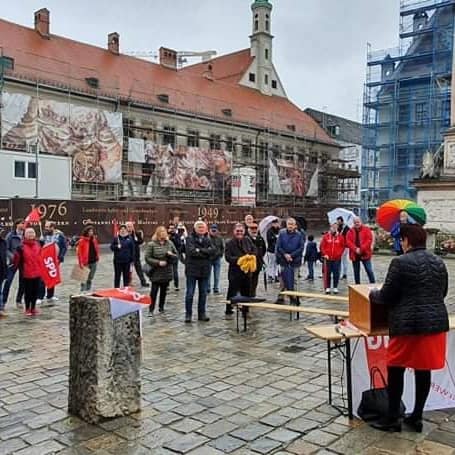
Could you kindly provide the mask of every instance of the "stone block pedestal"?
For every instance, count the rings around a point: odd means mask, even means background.
[[[141,349],[140,318],[139,312],[132,313],[112,321],[109,299],[89,296],[73,296],[70,301],[70,359],[68,411],[72,414],[78,416],[87,422],[94,423],[110,418],[128,415],[140,410],[141,389],[140,372]]]

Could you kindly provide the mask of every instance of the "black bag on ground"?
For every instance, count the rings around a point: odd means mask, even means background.
[[[358,408],[357,413],[360,418],[366,422],[374,421],[379,419],[388,415],[388,407],[389,403],[386,380],[378,367],[373,367],[370,371],[370,389],[363,392],[361,402]],[[374,379],[377,373],[381,377],[384,387],[380,388],[374,388]],[[405,411],[405,405],[401,400],[400,407],[400,415],[404,415]]]

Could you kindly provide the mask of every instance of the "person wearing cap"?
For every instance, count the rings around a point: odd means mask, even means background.
[[[255,252],[257,266],[256,271],[252,273],[251,282],[251,297],[256,297],[256,292],[258,284],[259,279],[259,275],[264,265],[264,257],[267,249],[265,241],[261,235],[258,230],[258,225],[254,222],[249,226],[247,235],[255,246],[256,248],[256,254]]]
[[[206,223],[202,221],[197,221],[194,225],[194,231],[187,237],[186,242],[185,272],[186,278],[185,313],[185,323],[192,323],[192,318],[193,300],[197,283],[198,289],[198,320],[206,322],[210,321],[206,311],[207,285],[210,272],[211,261],[215,253],[215,249],[207,233],[208,229]]]
[[[221,259],[224,255],[225,245],[224,241],[219,231],[217,224],[212,224],[210,227],[209,237],[215,250],[215,252],[211,261],[210,273],[208,279],[207,293],[210,294],[211,290],[211,278],[212,272],[214,281],[213,284],[213,293],[217,295],[220,293],[220,279],[221,263]]]

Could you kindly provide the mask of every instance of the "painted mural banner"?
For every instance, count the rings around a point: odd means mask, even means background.
[[[241,167],[239,168],[235,168],[232,173],[231,186],[231,201],[232,205],[237,206],[255,207],[256,203],[256,170],[251,167]]]
[[[213,190],[218,191],[222,191],[225,187],[231,175],[231,169],[232,157],[230,152],[222,150],[212,150],[195,147],[189,147],[181,145],[174,147],[170,144],[164,145],[159,145],[150,141],[145,141],[144,162],[152,168],[151,172],[161,187],[178,189],[208,191]]]
[[[94,226],[101,244],[111,242],[116,228],[119,224],[129,221],[133,221],[138,229],[143,231],[148,242],[157,227],[161,225],[166,226],[171,222],[181,222],[185,224],[188,230],[192,229],[194,222],[201,219],[209,223],[217,223],[223,235],[229,235],[237,222],[242,222],[246,213],[252,213],[256,219],[260,219],[268,215],[283,217],[296,214],[295,209],[287,207],[276,207],[272,209],[266,207],[256,208],[248,208],[209,204],[202,205],[192,204],[170,204],[147,202],[93,201],[47,200],[23,199],[0,200],[0,222],[6,225],[7,229],[11,228],[14,220],[20,218],[24,218],[36,207],[41,215],[41,223],[45,220],[52,220],[56,222],[58,228],[68,237],[80,235],[85,226],[89,224]],[[323,208],[324,215],[327,210]]]
[[[387,381],[386,352],[389,340],[389,336],[378,336],[376,337],[361,338],[353,344],[352,371],[353,406],[354,413],[357,415],[357,410],[360,403],[363,391],[370,389],[370,376],[369,372],[374,367],[378,367]],[[426,403],[425,410],[438,410],[451,408],[455,408],[455,331],[448,332],[448,338],[446,358],[446,364],[444,369],[432,372],[432,380],[430,394]],[[411,412],[414,406],[415,391],[414,382],[414,374],[413,370],[407,369],[405,375],[405,383],[403,399],[407,412]],[[379,378],[376,378],[375,387],[384,387],[378,382]]]
[[[303,197],[307,194],[310,184],[311,178],[314,174],[316,166],[311,164],[302,157],[295,156],[293,159],[279,159],[273,158],[269,159],[269,194],[279,195]]]
[[[72,157],[73,169],[73,180],[77,182],[112,183],[118,183],[122,181],[122,169],[121,165],[123,142],[123,133],[122,114],[117,112],[110,112],[57,101],[43,99],[22,94],[4,92],[2,100],[3,104],[2,113],[2,139],[4,148],[12,150],[27,150],[29,146],[39,143],[40,152],[45,153]]]

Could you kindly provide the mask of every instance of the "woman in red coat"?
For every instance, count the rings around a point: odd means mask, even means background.
[[[88,268],[89,272],[86,283],[81,283],[81,292],[90,291],[99,259],[99,244],[92,226],[87,226],[82,233],[82,235],[77,244],[77,254],[79,266],[81,269]]]
[[[24,235],[23,245],[17,249],[13,258],[13,264],[21,270],[24,284],[25,314],[27,316],[33,316],[39,313],[35,308],[40,288],[42,274],[40,257],[41,251],[41,245],[36,239],[36,234],[34,228],[26,228]]]
[[[327,274],[327,281],[324,285],[326,288],[326,294],[330,294],[332,292],[338,295],[338,286],[340,275],[341,259],[345,249],[345,240],[343,235],[338,232],[338,223],[333,223],[330,228],[330,231],[323,236],[320,246],[321,255],[326,260]],[[331,280],[333,276],[333,289],[331,286]]]

